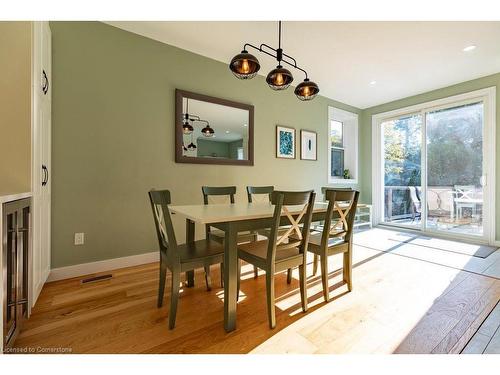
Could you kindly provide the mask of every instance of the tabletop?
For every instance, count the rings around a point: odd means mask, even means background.
[[[272,217],[274,210],[274,205],[267,203],[245,203],[198,205],[175,205],[169,206],[171,213],[182,215],[191,220],[204,224],[256,219]],[[323,202],[315,202],[313,212],[326,212],[328,204]],[[303,205],[298,206],[286,206],[291,214],[298,214],[302,211]]]

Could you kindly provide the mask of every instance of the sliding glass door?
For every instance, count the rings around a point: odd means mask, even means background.
[[[421,227],[421,205],[419,197],[421,193],[422,115],[418,114],[413,114],[382,122],[382,126],[384,157],[383,162],[384,204],[383,211],[384,223],[394,223],[405,226]]]
[[[426,116],[427,178],[427,191],[426,195],[427,207],[427,228],[438,231],[468,235],[483,236],[483,207],[485,203],[482,184],[484,175],[483,160],[483,132],[484,126],[483,115],[484,107],[482,101],[428,112]]]
[[[406,114],[389,113],[373,116],[376,126],[374,157],[374,199],[379,223],[438,233],[458,238],[471,238],[488,240],[492,238],[490,209],[493,199],[490,193],[491,186],[486,185],[488,170],[493,176],[492,159],[494,155],[494,140],[488,127],[486,102],[491,104],[492,99],[486,95],[480,97],[463,99],[443,104],[424,106]]]

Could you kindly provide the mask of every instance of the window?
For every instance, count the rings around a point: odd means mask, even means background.
[[[339,121],[335,120],[330,120],[330,132],[331,150],[330,155],[331,159],[331,163],[330,177],[343,177],[344,169],[344,162],[343,127],[343,123]]]
[[[331,107],[329,107],[329,123],[328,152],[328,179],[329,183],[357,183],[357,148],[358,116],[357,114]]]
[[[237,159],[240,160],[244,160],[244,152],[243,147],[238,147],[237,150]]]

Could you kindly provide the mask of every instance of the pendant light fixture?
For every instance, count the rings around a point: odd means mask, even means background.
[[[190,124],[189,123],[189,114],[188,112],[189,100],[190,99],[186,98],[186,112],[184,115],[183,130],[183,134],[185,134],[187,135],[192,133],[194,129],[192,125]]]
[[[201,131],[204,136],[208,138],[213,137],[215,132],[214,133],[214,129],[210,127],[208,121],[200,120],[206,123],[206,125]]]
[[[194,151],[197,147],[193,142],[193,134],[191,134],[191,143],[187,145],[187,150],[192,151]]]
[[[264,43],[257,47],[251,44],[246,43],[241,53],[233,57],[229,65],[230,69],[235,76],[240,79],[251,79],[256,75],[260,68],[260,64],[257,58],[246,51],[248,46],[258,51],[268,55],[276,59],[278,63],[277,67],[269,72],[266,78],[266,82],[272,90],[284,90],[288,88],[293,81],[293,76],[291,72],[282,66],[283,63],[303,72],[306,75],[304,81],[299,84],[294,91],[297,98],[303,101],[313,100],[319,92],[319,88],[317,84],[309,80],[308,76],[306,71],[298,66],[294,58],[284,53],[281,47],[281,20],[278,24],[279,31],[278,36],[278,46],[277,50]]]
[[[183,134],[188,135],[193,133],[194,128],[189,122],[193,123],[196,122],[202,122],[208,125],[209,130],[205,131],[206,127],[202,129],[202,134],[207,137],[213,136],[214,132],[213,128],[210,128],[208,121],[201,119],[198,115],[189,114],[189,98],[186,98],[186,111],[183,115],[183,123],[182,127],[183,131]],[[195,149],[196,147],[192,142],[188,147],[192,145]],[[210,135],[205,135],[207,131]]]

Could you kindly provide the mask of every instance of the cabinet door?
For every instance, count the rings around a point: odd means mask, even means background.
[[[3,225],[2,231],[3,237],[3,274],[6,279],[3,288],[3,310],[3,343],[7,343],[13,335],[16,328],[16,318],[17,314],[16,309],[16,294],[17,290],[16,286],[17,272],[17,239],[16,230],[17,212],[14,210],[10,210],[8,206],[4,205],[3,212],[4,210]]]
[[[33,168],[34,172],[33,179],[33,223],[32,284],[32,306],[33,306],[50,272],[51,240],[50,235],[51,229],[50,225],[51,219],[51,179],[52,175],[51,162],[51,94],[52,90],[51,47],[51,34],[48,22],[34,22],[33,49],[34,63],[34,113]]]

